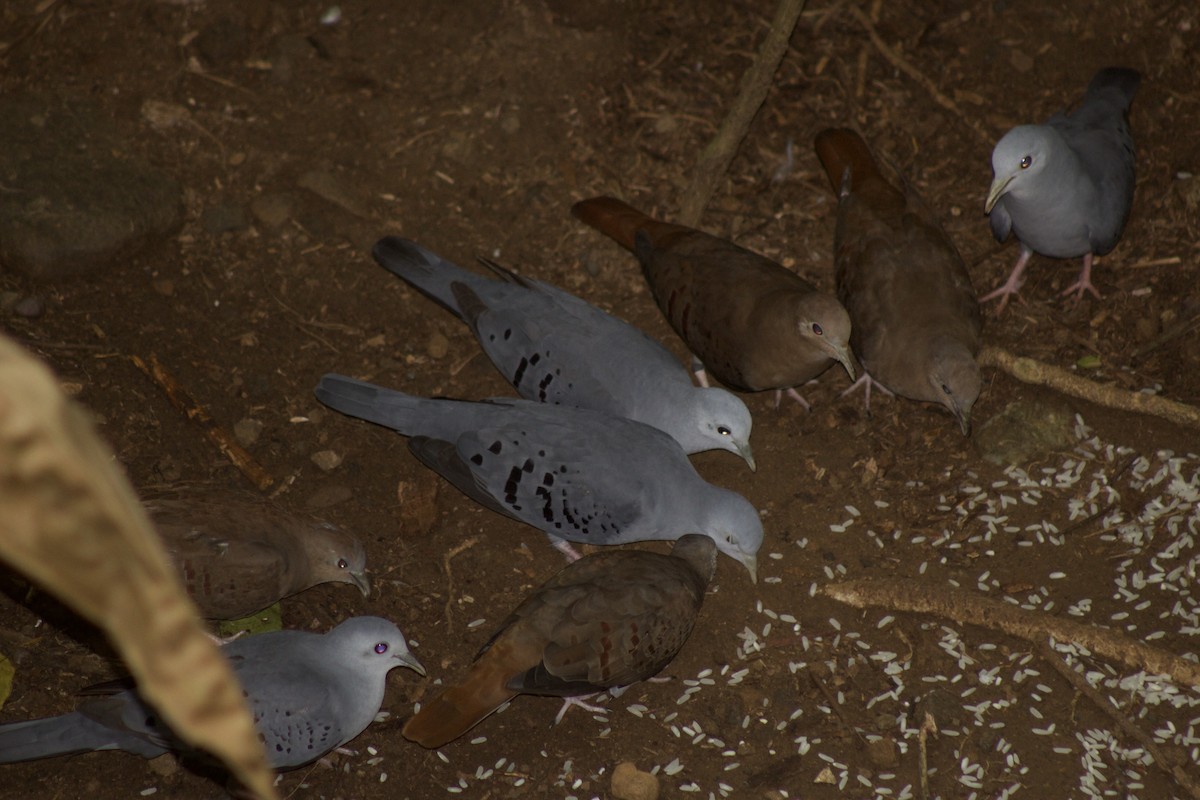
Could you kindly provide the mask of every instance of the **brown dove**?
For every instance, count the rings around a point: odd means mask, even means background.
[[[854,379],[849,343],[851,320],[843,306],[832,296],[821,292],[800,276],[765,257],[698,230],[656,220],[612,197],[597,197],[575,203],[571,213],[637,255],[660,310],[705,368],[726,385],[745,391],[777,390],[776,403],[784,390],[807,409],[809,404],[794,389],[839,361]]]
[[[365,572],[365,551],[358,540],[327,523],[292,514],[259,499],[237,494],[204,493],[194,496],[150,500],[145,505],[182,579],[183,584],[204,617],[211,619],[236,619],[254,613],[284,598],[324,582],[353,583],[366,596],[371,588]]]
[[[970,414],[982,386],[976,358],[982,317],[969,274],[954,245],[912,188],[903,194],[883,177],[865,142],[853,130],[829,129],[816,135],[815,148],[839,200],[835,238],[835,262],[839,297],[849,313],[853,326],[851,344],[862,365],[869,399],[870,381],[906,398],[941,404],[956,417],[964,434],[969,434]]]
[[[518,693],[570,697],[622,686],[653,677],[675,657],[689,636],[716,566],[717,550],[710,537],[690,533],[678,539],[669,556],[635,549],[590,554],[567,566],[521,603],[480,650],[465,680],[442,691],[405,724],[403,736],[427,748],[438,748],[462,735]]]

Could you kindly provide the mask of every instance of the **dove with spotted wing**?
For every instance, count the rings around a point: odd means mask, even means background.
[[[394,624],[379,617],[354,617],[323,634],[292,630],[271,632],[236,640],[221,648],[241,685],[272,769],[285,770],[302,766],[357,737],[376,717],[384,698],[387,672],[401,665],[425,675],[425,670],[409,650],[404,636]],[[172,750],[189,752],[132,689],[106,686],[93,690],[100,695],[84,701],[76,711],[60,716],[0,725],[0,764],[99,750],[121,750],[152,759]]]

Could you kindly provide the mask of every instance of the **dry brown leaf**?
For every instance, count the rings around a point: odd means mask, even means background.
[[[272,775],[232,671],[205,633],[194,607],[185,594],[141,506],[107,446],[99,438],[81,410],[65,397],[49,370],[8,339],[0,335],[0,556],[105,631],[137,682],[141,695],[159,710],[174,731],[185,740],[220,757],[238,779],[260,798],[276,798]]]

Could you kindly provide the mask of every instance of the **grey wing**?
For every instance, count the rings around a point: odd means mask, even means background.
[[[1089,212],[1089,243],[1094,253],[1102,255],[1110,251],[1119,240],[1132,205],[1136,177],[1134,144],[1121,98],[1112,92],[1093,96],[1071,115],[1056,117],[1052,122],[1060,131],[1096,187],[1096,207]]]
[[[276,652],[264,668],[263,659],[241,662],[233,658],[236,674],[248,696],[247,701],[255,724],[264,743],[270,767],[277,769],[296,767],[314,760],[356,735],[358,731],[348,731],[343,721],[336,689],[332,683],[304,665],[300,660],[293,662]]]
[[[585,543],[616,543],[637,540],[642,533],[660,524],[647,504],[647,487],[671,481],[671,473],[680,468],[671,462],[672,453],[687,461],[676,443],[657,429],[613,417],[594,420],[594,424],[579,426],[553,424],[492,426],[462,435],[455,444],[460,464],[471,473],[476,490],[491,498],[505,513],[542,530],[556,538]]]
[[[1012,221],[1005,204],[1005,198],[1001,197],[994,205],[989,215],[989,222],[994,238],[999,242],[1004,242],[1008,237],[1012,228]]]

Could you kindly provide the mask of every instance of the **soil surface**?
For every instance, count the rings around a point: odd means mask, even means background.
[[[1049,617],[1109,627],[1195,661],[1199,648],[1200,434],[1153,418],[1117,412],[1025,385],[989,367],[969,440],[943,410],[876,395],[868,414],[836,368],[804,388],[813,410],[751,394],[757,473],[726,452],[693,458],[705,478],[743,493],[761,510],[766,530],[758,585],[723,558],[691,641],[658,681],[633,686],[598,715],[573,710],[554,726],[557,700],[524,696],[439,753],[403,740],[399,727],[439,680],[454,680],[511,607],[563,564],[539,532],[478,507],[413,459],[402,437],[322,409],[311,392],[323,372],[338,371],[416,394],[478,398],[510,394],[464,325],[373,263],[368,248],[383,234],[404,234],[464,266],[481,254],[568,289],[641,327],[687,357],[654,305],[633,258],[568,215],[572,201],[609,193],[670,219],[700,153],[722,119],[775,10],[772,1],[354,0],[335,10],[318,2],[24,0],[1,9],[0,90],[90,104],[146,159],[182,186],[183,224],[102,270],[50,282],[0,272],[8,302],[0,327],[47,361],[94,417],[139,491],[250,484],[128,359],[155,354],[222,427],[262,431],[248,448],[276,480],[276,501],[354,530],[366,544],[377,591],[365,599],[347,585],[323,586],[283,602],[284,625],[323,631],[350,614],[380,614],[401,625],[431,676],[393,671],[382,720],[338,756],[280,778],[282,795],[296,798],[611,797],[614,767],[627,760],[658,776],[661,797],[822,798],[1190,797],[1182,779],[1200,782],[1200,692],[1065,643],[1055,653],[992,628],[879,606],[859,611],[820,595],[823,585],[855,578],[917,578],[936,592],[955,588]],[[1017,247],[994,243],[982,212],[992,143],[1014,123],[1039,121],[1077,99],[1096,68],[1124,63],[1145,75],[1132,111],[1139,181],[1125,238],[1096,268],[1103,299],[1060,300],[1080,264],[1035,257],[1022,298],[984,323],[987,342],[1128,389],[1200,404],[1197,267],[1200,155],[1200,8],[1185,0],[1054,3],[814,0],[805,11],[768,97],[701,226],[769,256],[831,290],[834,200],[810,146],[820,128],[850,124],[910,179],[956,242],[982,295],[1008,276]],[[0,649],[17,667],[4,722],[69,710],[75,691],[119,671],[97,634],[10,574],[0,597]],[[100,753],[0,768],[0,795],[27,798],[218,797],[221,781],[167,759]],[[986,460],[980,432],[1011,403],[1060,420],[1064,443],[1005,466]],[[1099,692],[1081,693],[1055,664],[1082,671]],[[869,19],[902,70],[868,37],[854,7]]]

